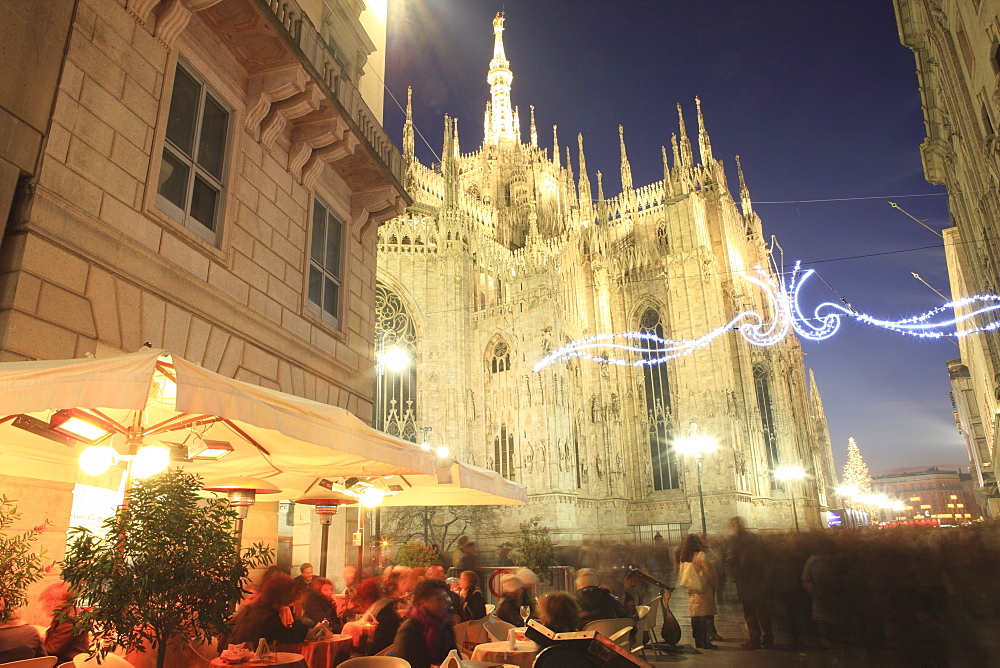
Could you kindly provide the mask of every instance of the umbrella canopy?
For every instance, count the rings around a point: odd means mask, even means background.
[[[190,439],[228,444],[231,449],[222,459],[188,461],[182,466],[207,478],[240,475],[266,479],[291,495],[303,492],[319,477],[352,476],[419,475],[435,476],[435,458],[415,445],[369,427],[347,410],[221,376],[162,350],[148,349],[135,353],[105,358],[3,363],[0,369],[0,462],[17,462],[16,473],[37,477],[70,480],[77,478],[76,459],[85,445],[55,442],[47,428],[54,411],[61,409],[84,409],[118,431],[111,439],[120,452],[129,432],[146,444],[180,445]]]
[[[392,476],[384,480],[391,488],[402,487],[402,492],[386,496],[382,502],[382,506],[435,506],[478,505],[519,505],[527,502],[527,489],[525,485],[512,482],[501,477],[497,472],[460,462],[454,462],[451,466],[432,475]]]

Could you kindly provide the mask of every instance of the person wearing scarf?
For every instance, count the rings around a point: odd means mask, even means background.
[[[400,657],[408,661],[413,668],[429,668],[444,661],[450,651],[457,648],[453,630],[450,620],[451,610],[451,601],[446,584],[437,580],[422,580],[413,590],[413,604],[408,617],[402,624],[396,634],[391,655]]]

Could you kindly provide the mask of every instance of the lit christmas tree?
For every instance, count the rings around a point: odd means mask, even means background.
[[[855,439],[851,437],[848,444],[848,459],[844,466],[842,479],[845,486],[857,491],[852,496],[854,500],[845,500],[845,506],[865,512],[873,519],[878,517],[878,507],[858,501],[857,498],[872,495],[871,476],[868,468],[861,454]]]

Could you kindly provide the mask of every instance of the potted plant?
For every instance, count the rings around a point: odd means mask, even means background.
[[[418,542],[413,542],[404,544],[398,547],[395,557],[396,564],[412,568],[425,567],[437,563],[438,555],[436,551],[431,547]]]
[[[9,499],[4,495],[0,495],[0,625],[8,622],[15,610],[27,602],[26,593],[28,586],[42,578],[45,570],[42,560],[44,555],[33,550],[33,544],[44,529],[44,525],[36,526],[22,533],[9,533],[8,531],[21,516],[13,500]]]
[[[519,524],[519,532],[513,541],[514,546],[510,553],[510,557],[515,564],[531,570],[540,576],[547,574],[549,568],[558,565],[549,533],[549,528],[540,524],[542,516],[536,516]]]
[[[156,668],[163,668],[169,643],[180,644],[223,634],[234,605],[241,599],[250,569],[269,562],[272,550],[259,543],[240,551],[240,543],[233,526],[238,515],[225,498],[204,499],[197,494],[202,485],[198,477],[176,468],[138,482],[120,511],[103,523],[103,536],[85,529],[72,529],[62,575],[84,605],[75,616],[75,628],[93,633],[100,658],[119,647],[129,651],[146,651],[147,646],[157,651]]]

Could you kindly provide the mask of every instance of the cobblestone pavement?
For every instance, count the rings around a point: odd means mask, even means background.
[[[942,634],[940,642],[930,643],[930,652],[914,651],[910,648],[892,646],[891,640],[875,654],[859,648],[824,649],[814,639],[801,649],[792,648],[790,637],[778,619],[775,627],[776,649],[745,651],[740,646],[747,638],[741,607],[736,601],[733,592],[727,591],[716,618],[716,628],[723,641],[716,641],[717,650],[695,649],[688,616],[686,595],[679,590],[671,602],[671,609],[681,625],[681,651],[656,656],[652,650],[646,650],[646,658],[658,668],[683,664],[687,666],[814,666],[818,667],[847,666],[854,668],[872,666],[936,666],[980,668],[1000,665],[1000,618],[973,619],[956,605],[949,606],[948,633]]]

